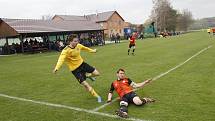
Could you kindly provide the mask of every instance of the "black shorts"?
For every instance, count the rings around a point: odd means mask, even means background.
[[[124,95],[121,99],[121,101],[124,101],[128,103],[133,103],[133,98],[137,96],[138,95],[134,92],[130,92],[130,93]]]
[[[134,47],[135,47],[135,44],[129,44],[129,48]]]
[[[79,82],[80,83],[81,83],[86,80],[86,73],[92,73],[95,69],[95,68],[84,62],[78,67],[78,68],[72,71],[73,74]]]

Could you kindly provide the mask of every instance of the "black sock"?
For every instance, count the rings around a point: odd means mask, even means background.
[[[128,54],[129,56],[130,49],[128,49]]]
[[[121,108],[119,109],[123,112],[129,113],[128,112],[127,106],[123,105],[119,107]]]

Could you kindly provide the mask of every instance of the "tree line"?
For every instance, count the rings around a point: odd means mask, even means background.
[[[153,4],[154,4],[151,14],[150,19],[149,18],[148,22],[155,22],[155,25],[158,31],[187,31],[188,27],[193,23],[193,19],[192,14],[188,9],[180,11],[177,10],[172,7],[170,0],[153,0]]]

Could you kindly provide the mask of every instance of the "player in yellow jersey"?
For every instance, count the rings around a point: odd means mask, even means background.
[[[79,43],[79,39],[76,37],[71,35],[71,36],[68,37],[69,42],[70,42],[68,46],[65,47],[62,51],[59,58],[54,70],[53,69],[53,73],[56,73],[60,68],[65,61],[66,63],[69,68],[69,69],[73,74],[79,82],[79,83],[85,87],[87,91],[88,91],[95,97],[96,97],[98,102],[102,102],[102,100],[101,98],[91,86],[86,82],[86,78],[89,77],[89,78],[91,77],[98,76],[99,74],[99,73],[95,68],[84,62],[80,54],[81,50],[88,51],[86,52],[96,53],[96,49],[91,49],[80,44]],[[87,77],[86,74],[86,73],[88,73]]]

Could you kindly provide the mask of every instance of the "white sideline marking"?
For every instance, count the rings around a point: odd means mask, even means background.
[[[203,52],[207,50],[213,46],[211,45],[207,47],[198,52],[189,58],[185,61],[183,62],[171,69],[166,72],[159,75],[153,78],[152,81],[154,81],[158,79],[172,71],[180,67],[189,61],[193,58],[197,56]]]
[[[0,97],[3,97],[7,98],[21,101],[34,103],[37,104],[49,106],[54,107],[68,109],[77,111],[82,112],[90,113],[91,114],[103,116],[113,118],[118,118],[123,119],[119,117],[118,116],[105,113],[98,112],[91,110],[89,110],[81,108],[73,107],[60,104],[56,104],[45,102],[32,100],[18,97],[11,96],[3,94],[0,93]],[[134,118],[128,118],[124,120],[139,121],[148,121],[146,120]]]
[[[189,58],[185,61],[181,63],[173,68],[172,68],[169,70],[153,78],[152,77],[152,81],[154,81],[162,77],[163,76],[164,76],[174,70],[180,67],[189,61],[193,58],[197,56],[203,52],[207,50],[213,46],[211,45],[207,47],[198,52]],[[113,99],[111,103],[107,103],[100,106],[91,110],[96,111],[97,111],[107,106],[116,101],[117,101],[117,98],[116,98],[114,99]],[[134,91],[138,90],[139,89],[134,89]]]

